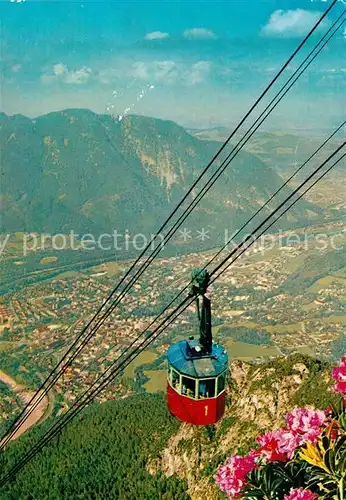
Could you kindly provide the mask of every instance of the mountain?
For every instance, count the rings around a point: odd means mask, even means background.
[[[170,436],[177,432],[179,424],[166,410],[162,396],[139,394],[131,398],[94,405],[87,409],[85,414],[71,423],[63,434],[49,446],[30,464],[18,475],[16,480],[0,491],[1,500],[16,500],[20,499],[51,500],[76,499],[87,500],[134,500],[172,499],[187,500],[191,497],[185,493],[187,484],[177,478],[167,478],[163,474],[151,475],[146,470],[145,465],[151,456],[156,457],[161,449],[165,446]],[[54,422],[50,420],[13,442],[4,455],[0,474],[32,443]]]
[[[71,109],[30,119],[20,115],[6,116],[3,112],[0,116],[1,174],[0,201],[0,234],[21,231],[55,234],[70,232],[98,234],[115,230],[146,233],[155,232],[179,201],[219,148],[219,142],[199,140],[175,123],[142,116],[127,116],[120,121],[106,115],[98,115],[85,109]],[[259,207],[282,183],[280,176],[256,156],[247,152],[240,152],[237,158],[221,177],[186,223],[191,228],[213,226],[223,238],[224,229],[233,230],[255,212]],[[280,227],[310,221],[320,213],[317,206],[301,200],[280,223]],[[280,199],[290,191],[285,188]],[[198,193],[197,188],[189,201]]]
[[[275,132],[265,132],[257,131],[254,135],[244,146],[244,150],[258,157],[268,166],[272,167],[276,172],[285,177],[290,175],[312,155],[324,142],[331,133],[330,129],[323,135],[316,137],[289,133]],[[316,167],[335,150],[336,147],[340,145],[343,139],[339,133],[334,136],[314,158],[302,172],[305,176],[312,171],[312,166]],[[230,136],[232,130],[222,127],[215,127],[210,129],[196,130],[190,130],[191,134],[202,140],[212,140],[223,142]],[[346,163],[341,163],[330,175],[339,172],[342,166],[344,167]],[[245,128],[242,133],[246,132]]]
[[[276,429],[282,425],[285,414],[296,406],[313,405],[318,408],[324,408],[335,399],[330,390],[332,383],[329,366],[319,361],[300,355],[279,359],[265,365],[257,366],[240,361],[233,361],[230,371],[225,415],[215,426],[197,427],[187,424],[182,424],[169,415],[163,394],[137,394],[125,399],[92,405],[63,430],[59,437],[46,446],[1,492],[3,500],[15,500],[22,498],[61,500],[67,499],[172,500],[215,500],[225,498],[216,487],[213,477],[219,464],[223,462],[240,447],[246,453],[254,444],[255,437],[262,431]],[[2,470],[4,474],[45,431],[53,422],[54,417],[25,434],[9,446],[3,457]]]

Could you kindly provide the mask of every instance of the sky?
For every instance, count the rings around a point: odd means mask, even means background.
[[[87,108],[99,113],[110,113],[119,120],[127,114],[142,114],[175,121],[186,127],[199,128],[235,125],[244,115],[330,4],[331,0],[219,0],[201,1],[197,0],[81,1],[0,0],[0,110],[8,114],[19,113],[31,117],[67,108]],[[278,130],[319,130],[338,126],[346,114],[346,21],[268,119],[265,127]],[[263,103],[267,104],[346,7],[346,0],[339,0],[324,22],[283,73]]]

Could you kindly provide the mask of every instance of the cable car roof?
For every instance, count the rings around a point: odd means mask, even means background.
[[[167,354],[168,362],[178,371],[182,374],[195,378],[215,377],[228,368],[228,354],[221,345],[213,344],[211,354],[198,354],[199,341],[197,340],[188,341],[184,340],[172,345],[169,349]]]

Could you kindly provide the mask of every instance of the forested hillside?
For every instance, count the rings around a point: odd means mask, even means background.
[[[1,492],[1,500],[78,500],[174,500],[215,500],[223,497],[216,486],[213,477],[219,464],[223,463],[228,456],[240,447],[245,453],[253,446],[255,438],[261,430],[277,429],[282,423],[284,415],[295,406],[311,405],[323,409],[336,399],[336,395],[331,392],[332,382],[329,365],[302,355],[296,355],[279,359],[260,367],[239,361],[232,362],[229,381],[225,416],[214,426],[198,427],[180,423],[169,415],[163,394],[138,394],[127,399],[92,405],[60,434],[59,439],[45,447]],[[16,461],[42,434],[49,422],[47,421],[10,445],[4,456],[2,472],[6,473]]]
[[[123,400],[108,402],[102,405],[93,405],[63,431],[59,439],[53,442],[17,475],[15,480],[0,492],[1,500],[102,500],[151,500],[156,499],[169,500],[173,498],[181,500],[188,500],[185,482],[176,478],[167,478],[164,474],[150,475],[146,470],[146,464],[149,457],[158,456],[170,436],[178,431],[179,423],[168,414],[162,395],[149,395],[144,394]],[[29,445],[37,440],[47,426],[48,422],[29,433],[11,445],[4,456],[3,472],[20,457]]]

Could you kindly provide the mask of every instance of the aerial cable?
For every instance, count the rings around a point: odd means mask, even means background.
[[[325,172],[314,182],[314,184],[309,187],[302,193],[298,199],[294,200],[290,206],[286,209],[286,211],[293,205],[310,189],[323,177],[338,163],[346,156],[346,154],[345,154],[338,160]],[[73,415],[70,414],[70,416],[69,421],[76,414],[78,414],[83,408],[87,403],[86,403],[79,407],[78,406],[77,410],[73,410]],[[146,345],[142,350],[148,346],[163,330],[156,335],[156,336],[151,339],[144,339],[146,340],[142,343],[146,343]],[[41,443],[41,449],[44,444],[49,442],[54,436],[55,435],[51,435],[45,442],[46,443]],[[128,364],[133,361],[132,354],[128,357],[132,357],[131,358],[126,364],[119,368],[122,369]],[[255,240],[251,242],[250,242],[249,246],[242,251],[242,253],[244,252],[253,244]],[[275,223],[282,215],[282,214],[277,217],[273,223]],[[96,389],[98,392],[102,391],[105,387],[101,388]],[[262,234],[267,231],[270,226],[268,226],[262,233]],[[226,270],[222,270],[219,274],[213,281],[221,274]],[[117,372],[112,374],[112,379],[116,376]],[[186,304],[183,310],[184,310],[188,307],[189,303],[187,304]],[[182,311],[170,322],[170,323],[174,321],[176,318]],[[68,421],[64,422],[64,426],[67,425]],[[195,299],[191,298],[190,298],[190,303]],[[62,427],[56,431],[60,432],[62,428]],[[235,260],[240,257],[238,255],[234,260]],[[5,483],[1,483],[2,486],[4,484],[8,481],[5,481]],[[183,301],[185,302],[189,299],[188,298]],[[167,328],[168,324],[164,329]],[[107,384],[110,383],[111,379]],[[35,454],[39,451],[38,449]],[[261,235],[257,236],[260,237]],[[24,462],[23,467],[25,464]]]
[[[138,349],[141,352],[146,348],[193,302],[194,298],[189,296],[185,298],[181,304],[175,308],[165,320],[123,361],[121,365],[114,370],[87,398],[78,408],[71,408],[55,423],[39,441],[23,458],[0,482],[1,487],[19,470],[56,435],[56,433],[61,431],[73,417],[77,414],[115,378],[121,370],[135,359],[139,355],[133,356]],[[235,261],[261,236],[274,224],[298,201],[313,187],[333,168],[346,156],[345,152],[341,157],[337,160],[325,171],[292,202],[290,206],[286,208],[284,212],[278,215],[274,221],[268,226],[254,239],[249,241],[249,245],[229,263],[226,269],[221,270],[212,281],[212,283]],[[342,145],[337,148],[311,175],[296,188],[292,194],[263,221],[253,233],[253,235],[272,217],[286,204],[293,195],[319,172],[333,157],[337,155],[346,144],[346,140]],[[109,367],[78,400],[79,402],[90,390],[107,372],[112,367]],[[233,250],[229,256],[223,261],[222,265],[226,263],[233,254],[243,246],[247,240],[239,244],[237,249]],[[220,269],[221,264],[214,269],[210,275],[212,276]],[[168,325],[163,325],[177,312],[176,316],[172,319]],[[61,424],[59,421],[65,419]]]
[[[280,94],[287,84],[291,82],[295,75],[300,69],[306,61],[306,58],[293,74],[283,87],[269,104],[246,133],[242,139],[236,145],[203,187],[194,200],[190,204],[188,208],[189,212],[185,217],[184,213],[181,217],[184,217],[182,221],[183,222],[199,202],[211,188],[226,169],[231,162],[237,155],[254,134],[269,115],[276,107],[288,92],[325,46],[346,21],[344,19],[320,48],[318,51],[293,81],[283,94],[262,119],[262,117]],[[331,28],[329,31],[337,24],[341,17],[345,17],[346,10],[345,9]],[[256,126],[249,136],[246,139],[242,144],[243,139],[250,131],[256,124]],[[309,57],[315,49],[307,56]]]
[[[271,202],[280,191],[286,187],[293,178],[306,166],[308,162],[312,160],[323,148],[346,124],[346,119],[336,129],[298,169],[284,182],[281,186],[257,211],[232,237],[236,238],[247,225]],[[141,334],[142,335],[148,331],[156,322],[176,301],[188,288],[191,283],[191,280],[165,308],[161,313],[157,315]],[[207,263],[205,266],[206,268],[216,260],[219,255],[226,249],[231,241],[230,238],[211,259]],[[126,349],[122,354],[123,355],[130,349],[134,346],[138,339],[137,337]],[[263,226],[260,226],[256,229],[258,229]]]
[[[346,157],[346,153],[345,153],[337,160],[324,172],[304,191],[300,194],[298,198],[295,200],[267,227],[265,229],[259,236],[254,242],[260,237],[271,227],[298,201],[311,189],[322,179],[323,179],[328,172],[338,164],[340,163],[340,161]],[[232,260],[224,269],[220,270],[221,265],[214,269],[213,274],[218,270],[220,271],[214,278],[211,282],[212,283],[217,280],[218,277],[223,273],[228,270],[228,269],[233,262]],[[249,247],[246,247],[242,252],[242,253],[246,252]],[[342,147],[344,147],[346,143],[343,143]],[[248,246],[250,246],[254,243],[250,243],[252,244]]]
[[[89,399],[81,406],[76,409],[71,409],[63,416],[66,417],[71,410],[71,412],[67,420],[62,424],[60,424],[60,428],[55,430],[55,433],[48,437],[47,437],[45,441],[38,442],[33,449],[28,452],[32,454],[27,457],[25,462],[18,464],[16,470],[12,469],[9,474],[13,475],[21,468],[46,444],[69,423],[69,421],[83,409],[90,401]],[[183,309],[161,330],[154,336],[154,331],[151,337],[146,339],[141,343],[146,345],[141,350],[141,352],[149,346],[169,325],[175,321],[178,316],[182,312],[193,302],[194,298],[187,297],[179,307],[179,308],[184,305]],[[285,211],[286,212],[290,208],[315,185],[334,167],[346,156],[346,153],[341,157],[326,171],[295,200],[291,204]],[[251,245],[274,224],[275,224],[282,215],[281,213],[268,227],[263,230],[261,234],[257,236],[255,240],[249,242],[249,245],[238,255],[234,258],[230,265],[239,258],[242,253],[246,252]],[[131,354],[128,358],[126,363],[110,375],[111,379],[108,380],[107,385],[115,378],[119,371],[123,369],[135,359]],[[5,477],[0,483],[2,487],[10,478]],[[226,270],[222,270],[214,279],[213,282]],[[104,387],[96,389],[98,394],[100,392],[105,388]],[[40,449],[33,450],[40,444]],[[326,164],[333,155],[325,162]]]
[[[262,221],[257,230],[263,227],[264,224],[269,221],[271,217],[287,203],[294,195],[298,193],[300,189],[316,175],[327,163],[343,149],[346,144],[345,140],[320,166],[316,169],[296,188],[292,192],[274,211],[273,213],[269,215]],[[217,272],[224,264],[229,258],[229,256],[221,262],[213,271],[210,275],[211,276]],[[323,174],[312,186],[310,186],[308,190],[310,189],[330,171],[336,164],[336,163],[327,169]],[[253,236],[248,235],[242,243],[242,245],[249,240]],[[279,219],[288,211],[286,210],[282,214],[281,213]],[[345,154],[337,161],[338,164],[345,155]],[[299,199],[304,195],[300,195],[298,199]]]
[[[127,285],[116,300],[98,321],[94,328],[84,340],[64,366],[51,382],[49,386],[44,392],[40,394],[42,389],[54,372],[62,363],[97,316],[125,280],[127,276],[136,265],[156,237],[154,237],[147,247],[132,265],[129,270],[80,334],[58,364],[40,387],[27,406],[28,408],[34,399],[39,395],[39,399],[30,407],[30,411],[26,413],[26,407],[4,436],[1,442],[0,450],[3,448],[30,414],[42,400],[61,375],[65,366],[69,366],[104,321],[111,313],[125,295],[127,291],[138,278],[147,268],[155,257],[162,250],[158,246],[153,252],[154,255],[148,263],[149,257],[142,267]],[[279,103],[302,74],[318,55],[324,47],[340,28],[345,21],[344,19],[342,22],[320,48],[314,56],[277,102],[262,120],[240,148],[226,164],[225,163],[229,158],[244,138],[239,141],[237,145],[223,162],[218,170],[222,168],[221,172],[216,171],[212,177],[204,187],[186,210],[190,210],[185,216],[184,213],[171,229],[168,234],[171,232],[170,239],[200,200],[212,186],[234,158],[267,117]],[[291,81],[318,46],[345,14],[345,9],[335,22],[293,74],[280,91],[265,109],[245,135],[250,131],[253,126],[257,123],[282,91]],[[218,156],[228,142],[238,129],[237,127],[226,142],[216,155]],[[164,225],[166,225],[175,212],[174,211]],[[214,162],[215,156],[209,164],[207,168]],[[274,79],[265,92],[269,90],[270,86],[274,83]],[[281,72],[286,68],[288,62],[283,67]],[[156,236],[161,233],[162,229],[161,227]],[[187,193],[181,203],[187,198]],[[276,78],[281,74],[280,71]],[[294,54],[289,61],[294,57]]]

